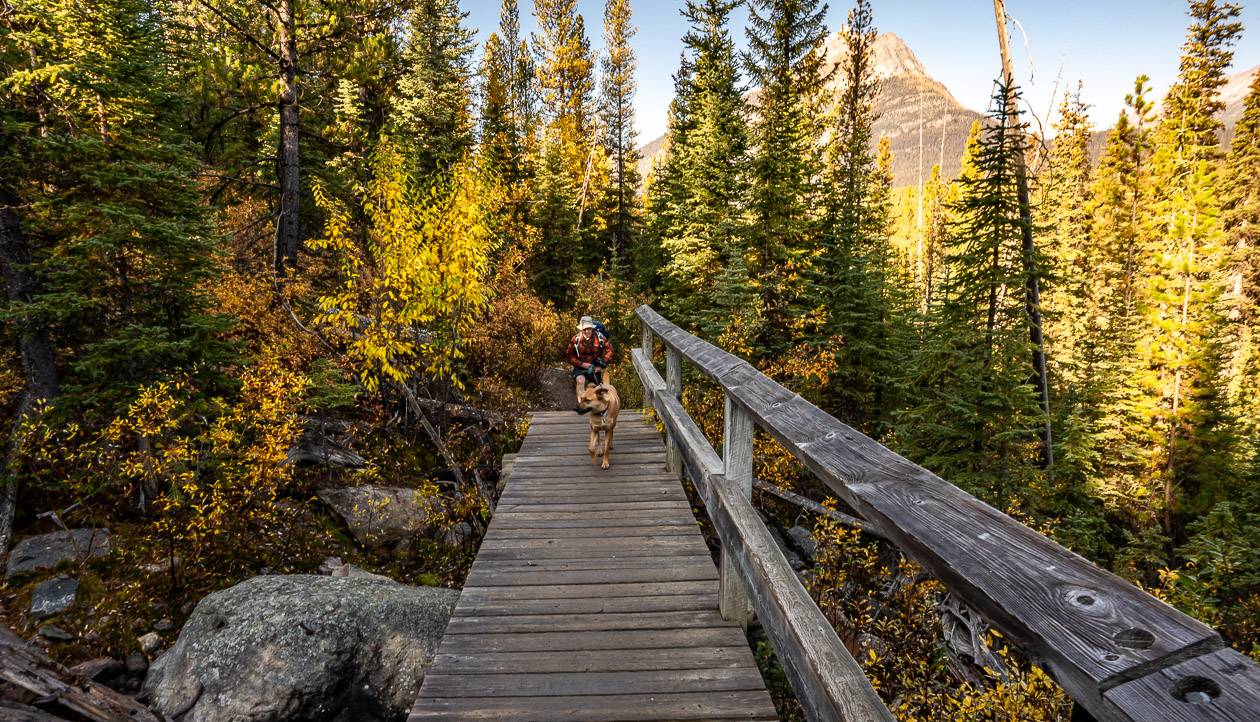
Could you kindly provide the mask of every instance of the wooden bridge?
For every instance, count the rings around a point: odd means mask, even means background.
[[[751,504],[754,426],[774,437],[863,519],[855,521],[898,546],[1050,673],[1076,701],[1075,721],[1260,721],[1260,667],[1230,647],[1212,630],[890,451],[775,383],[744,361],[683,331],[646,306],[638,308],[643,343],[630,354],[649,402],[666,429],[665,442],[632,412],[622,412],[610,471],[599,471],[586,457],[586,421],[570,413],[536,414],[432,668],[424,682],[411,719],[629,720],[774,719],[775,715],[741,629],[756,614],[810,720],[893,720],[862,671],[798,580]],[[720,457],[679,403],[684,359],[721,386],[726,395],[722,452]],[[715,571],[677,477],[684,474],[693,483],[722,541],[719,569]],[[657,339],[663,346],[665,377],[654,366]]]

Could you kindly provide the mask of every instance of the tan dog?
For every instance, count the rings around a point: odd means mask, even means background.
[[[591,433],[588,448],[592,461],[600,464],[602,469],[609,469],[609,452],[612,447],[614,431],[621,403],[618,393],[609,381],[609,372],[605,370],[602,383],[598,385],[588,384],[579,398],[576,411],[580,414],[589,414]],[[600,441],[600,432],[603,432],[602,445]],[[602,463],[596,461],[602,456]]]

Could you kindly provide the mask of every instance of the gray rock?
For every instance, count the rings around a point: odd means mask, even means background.
[[[30,610],[32,617],[36,619],[42,619],[53,616],[67,610],[72,607],[76,599],[79,583],[76,579],[63,575],[52,579],[41,582],[32,591]]]
[[[308,419],[303,429],[303,433],[296,446],[289,450],[285,463],[300,465],[325,465],[355,469],[361,468],[367,464],[366,460],[348,447],[345,442],[345,435],[349,427],[343,422]]]
[[[155,709],[169,716],[187,709],[180,722],[264,722],[294,720],[338,722],[406,719],[459,595],[457,591],[427,587],[411,587],[383,579],[308,575],[259,576],[201,599],[173,646],[152,665],[143,690]]]
[[[67,531],[62,530],[23,539],[15,545],[9,555],[6,579],[25,573],[54,567],[63,562],[103,557],[110,553],[109,531],[104,529],[80,528]]]
[[[324,575],[332,575],[334,571],[341,568],[344,564],[340,557],[330,556],[323,561],[318,568],[320,573]]]
[[[149,668],[148,660],[144,653],[140,652],[131,652],[125,659],[125,669],[129,674],[138,675],[145,674]]]
[[[410,539],[416,535],[428,533],[430,527],[427,509],[436,510],[437,500],[423,498],[413,489],[365,485],[353,487],[321,489],[317,493],[318,497],[342,518],[357,541],[364,545],[375,545]]]
[[[787,530],[786,535],[788,542],[792,544],[805,560],[811,564],[815,561],[817,543],[810,531],[800,526],[795,526]]]
[[[142,652],[150,656],[160,649],[163,641],[161,636],[156,632],[149,632],[137,639],[137,642]]]
[[[771,524],[767,526],[776,544],[787,560],[791,568],[795,571],[800,571],[808,566],[801,558],[787,543],[782,534],[777,527]]]
[[[443,539],[446,544],[453,546],[461,546],[473,537],[473,527],[467,522],[461,522],[444,533]]]
[[[52,625],[44,625],[39,628],[38,634],[49,641],[62,643],[74,641],[75,635],[60,628]]]

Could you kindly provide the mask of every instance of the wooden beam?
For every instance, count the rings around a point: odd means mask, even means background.
[[[751,418],[727,396],[724,405],[723,454],[724,470],[722,483],[730,493],[751,501],[753,462],[753,427]],[[720,580],[719,609],[724,619],[737,622],[746,628],[752,617],[752,610],[747,593],[736,569],[731,546],[724,541],[720,562]]]

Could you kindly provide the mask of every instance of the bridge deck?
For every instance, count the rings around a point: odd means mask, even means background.
[[[537,413],[513,466],[505,489],[410,719],[617,720],[659,720],[778,719],[741,629],[721,619],[717,611],[718,576],[680,483],[665,468],[665,451],[659,435],[633,409],[622,412],[615,434],[611,470],[599,470],[587,457],[588,422],[572,412]]]

